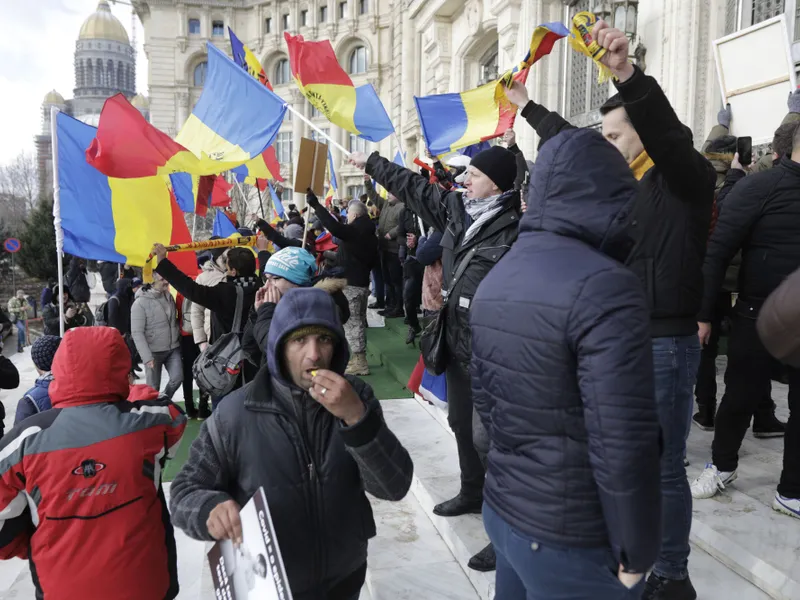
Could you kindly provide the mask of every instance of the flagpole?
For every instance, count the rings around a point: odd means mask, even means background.
[[[286,104],[287,109],[299,118],[327,140],[335,147],[349,157],[351,153],[325,133],[318,127],[303,115],[288,104]]]
[[[258,180],[256,180],[256,185],[255,185],[258,195],[260,207],[263,219],[266,220],[262,198],[260,189],[258,186]]]
[[[64,239],[62,225],[60,208],[60,186],[58,172],[58,148],[57,125],[57,116],[60,111],[56,106],[51,106],[51,144],[53,175],[53,208],[54,226],[56,238],[57,258],[57,269],[59,285],[59,328],[60,336],[63,337],[65,332],[64,314],[65,310],[64,304],[63,243]]]

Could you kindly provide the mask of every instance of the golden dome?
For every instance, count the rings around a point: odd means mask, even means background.
[[[52,90],[47,93],[44,99],[43,104],[48,105],[64,105],[65,101],[63,97],[56,90]]]
[[[149,101],[147,97],[141,94],[136,94],[130,101],[132,106],[140,110],[145,110],[149,109],[150,105]]]
[[[129,45],[130,44],[128,35],[125,29],[121,23],[111,12],[111,10],[106,0],[101,0],[98,4],[96,12],[89,16],[80,28],[79,40],[108,40],[115,41]]]

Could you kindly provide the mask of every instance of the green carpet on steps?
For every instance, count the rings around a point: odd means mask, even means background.
[[[408,398],[413,396],[405,386],[419,358],[419,350],[405,344],[406,327],[401,320],[386,320],[387,327],[381,328],[371,328],[367,330],[368,348],[367,353],[371,374],[362,378],[373,388],[377,397],[382,400]],[[172,481],[188,458],[191,445],[199,432],[202,422],[198,420],[189,420],[175,458],[167,463],[163,475],[163,481],[167,482]],[[199,392],[195,390],[195,403],[198,399]]]

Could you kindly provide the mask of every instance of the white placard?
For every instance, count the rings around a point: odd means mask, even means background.
[[[788,94],[796,88],[795,66],[791,56],[791,49],[784,14],[712,42],[723,103],[731,103],[733,117],[730,134],[738,136],[752,136],[754,145],[771,142],[775,131],[786,114]]]

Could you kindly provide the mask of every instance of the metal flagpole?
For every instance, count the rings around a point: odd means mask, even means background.
[[[332,144],[335,147],[341,151],[348,157],[352,154],[335,141],[329,135],[325,133],[318,127],[303,115],[299,112],[293,109],[291,105],[286,104],[287,109],[299,118]]]
[[[266,217],[265,213],[260,189],[258,186],[258,180],[256,180],[256,185],[255,185],[258,195],[259,201],[262,217],[266,221]]]
[[[57,258],[57,268],[59,283],[59,326],[60,336],[63,337],[65,332],[64,314],[65,310],[63,296],[64,283],[63,264],[63,244],[64,238],[61,224],[60,203],[60,187],[58,171],[58,148],[57,125],[57,116],[60,111],[56,106],[51,106],[51,142],[53,177],[53,196],[54,200],[53,207],[54,227],[56,236]]]

